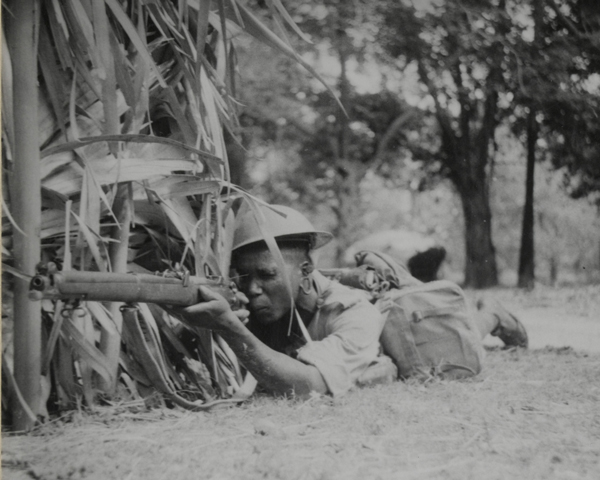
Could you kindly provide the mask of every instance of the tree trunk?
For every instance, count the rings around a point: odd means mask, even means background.
[[[518,285],[521,288],[530,289],[534,287],[535,279],[535,258],[534,235],[534,184],[535,162],[535,148],[538,134],[534,108],[530,108],[527,126],[527,164],[525,201],[523,213],[522,231],[520,253]]]
[[[534,231],[535,227],[534,210],[535,149],[538,136],[538,127],[536,119],[536,114],[533,101],[531,101],[529,107],[529,111],[527,119],[527,161],[525,187],[526,187],[522,226],[518,278],[518,285],[520,288],[531,289],[535,286],[535,254]],[[535,46],[541,49],[540,40],[541,37],[540,32],[543,22],[543,14],[544,4],[543,0],[533,0],[534,35],[533,41]]]
[[[357,178],[350,157],[350,139],[349,118],[341,110],[337,116],[336,126],[337,132],[333,149],[336,155],[337,184],[336,188],[337,206],[333,209],[337,219],[337,225],[334,230],[337,238],[336,261],[337,266],[342,265],[345,251],[352,241],[349,234],[353,231],[353,227],[350,223],[355,222],[358,217],[353,214],[358,200]],[[337,48],[341,67],[339,81],[340,101],[348,113],[351,111],[351,86],[347,74],[347,62],[351,49],[344,25],[340,25],[337,30]]]
[[[558,263],[557,254],[553,252],[551,255],[549,262],[550,266],[550,274],[549,272],[550,280],[550,286],[555,287],[557,282],[558,274]]]
[[[472,105],[468,95],[461,93],[458,97],[461,108],[458,122],[453,122],[453,116],[440,102],[437,89],[431,80],[428,69],[424,62],[419,62],[418,67],[420,79],[426,86],[434,101],[437,120],[441,130],[441,151],[444,165],[448,168],[448,176],[459,192],[464,212],[466,257],[464,286],[476,288],[487,288],[498,284],[498,274],[491,230],[491,215],[487,171],[491,145],[498,122],[497,115],[498,92],[493,88],[489,90],[481,109]],[[454,80],[460,93],[465,87],[463,83],[460,64],[456,64]],[[473,111],[482,110],[481,126],[477,132],[472,130]],[[489,81],[493,84],[499,83],[500,71],[496,68],[489,73]]]
[[[38,0],[19,0],[11,3],[10,8],[13,15],[9,35],[13,68],[14,104],[14,126],[15,136],[13,172],[10,187],[12,213],[22,231],[14,229],[13,250],[16,268],[26,275],[33,275],[40,258],[41,196],[37,100],[37,31],[39,4]],[[36,415],[40,410],[41,392],[41,315],[40,302],[28,299],[29,281],[16,277],[14,295],[14,377],[24,400]],[[13,428],[18,431],[31,429],[35,420],[28,416],[20,403],[12,399]]]
[[[338,202],[335,208],[333,209],[337,220],[337,224],[334,230],[334,235],[337,240],[337,245],[335,257],[336,267],[344,266],[344,258],[346,250],[358,239],[356,234],[359,229],[358,223],[362,216],[360,197],[360,184],[367,170],[365,166],[357,162],[340,162],[339,168],[343,169],[343,173],[339,173],[336,188],[336,197]]]
[[[465,278],[464,286],[474,288],[486,288],[498,285],[498,276],[494,246],[492,241],[491,220],[491,213],[488,190],[484,187],[485,182],[483,178],[480,182],[474,183],[467,189],[463,188],[459,191],[463,208],[465,225],[466,253]]]

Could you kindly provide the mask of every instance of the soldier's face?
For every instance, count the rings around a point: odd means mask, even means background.
[[[238,275],[237,282],[240,289],[249,299],[248,308],[254,319],[263,324],[269,324],[289,317],[292,304],[291,300],[296,301],[298,295],[301,276],[301,267],[302,259],[297,249],[280,248],[285,263],[283,272],[268,249],[265,245],[264,248],[254,248],[236,254],[234,267]],[[291,297],[286,283],[286,276],[290,284],[292,294]]]

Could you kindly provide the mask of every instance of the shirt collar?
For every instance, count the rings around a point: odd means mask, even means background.
[[[318,296],[316,303],[317,309],[321,308],[327,298],[331,292],[331,286],[333,282],[315,269],[312,273],[313,281],[314,286]]]

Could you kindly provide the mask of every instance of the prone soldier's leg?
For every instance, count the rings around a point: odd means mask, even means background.
[[[516,316],[507,310],[498,301],[488,302],[484,302],[480,300],[477,304],[478,309],[474,314],[476,324],[483,338],[488,334],[499,337],[504,342],[506,346],[516,346],[526,348],[528,347],[528,336],[525,327]]]

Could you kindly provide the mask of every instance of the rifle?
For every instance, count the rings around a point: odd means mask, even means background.
[[[344,268],[318,269],[320,273],[329,278],[335,280],[344,285],[369,292],[376,298],[382,293],[389,289],[389,282],[382,279],[376,270],[365,265],[360,267]]]
[[[136,273],[87,272],[79,271],[59,271],[54,263],[50,263],[38,268],[38,274],[33,277],[30,283],[30,298],[37,300],[45,299],[56,300],[108,301],[128,303],[151,303],[174,306],[189,306],[200,302],[198,287],[203,285],[220,294],[229,302],[233,309],[239,308],[239,302],[236,295],[237,289],[233,282],[226,282],[222,277],[198,277],[189,275],[189,273],[177,274],[170,272],[164,274]]]
[[[190,306],[199,302],[198,287],[204,285],[224,297],[234,310],[240,307],[236,294],[237,290],[235,283],[231,282],[227,283],[222,277],[200,277],[171,272],[161,274],[141,273],[115,273],[105,272],[59,271],[54,263],[49,263],[45,266],[38,267],[38,274],[30,281],[30,297],[35,300],[46,299],[55,300],[108,301],[128,303],[151,303],[174,306]],[[324,276],[334,279],[345,285],[375,293],[386,290],[388,285],[379,279],[375,270],[362,267],[348,268],[318,269]]]
[[[242,306],[236,294],[237,290],[233,282],[227,282],[221,277],[198,277],[183,273],[168,272],[163,274],[139,273],[124,273],[69,271],[59,271],[56,265],[50,262],[46,265],[38,266],[38,274],[33,277],[30,283],[30,298],[37,301],[42,299],[104,302],[109,301],[126,303],[120,308],[123,316],[123,333],[125,342],[136,355],[142,369],[154,387],[172,401],[184,408],[197,411],[206,410],[223,403],[237,403],[246,399],[252,393],[257,381],[248,373],[244,382],[230,398],[214,400],[207,402],[189,400],[190,392],[179,394],[171,377],[174,368],[168,366],[161,344],[161,340],[149,325],[139,309],[132,303],[152,303],[164,306],[190,306],[202,301],[198,291],[200,286],[206,286],[223,296],[229,303],[234,311]]]
[[[198,287],[204,285],[223,296],[235,311],[241,305],[236,295],[237,289],[233,282],[227,282],[221,277],[200,277],[170,272],[162,274],[140,273],[124,273],[69,271],[59,271],[54,262],[38,268],[38,274],[33,277],[30,283],[30,297],[35,300],[47,299],[54,300],[63,300],[135,303],[150,303],[169,306],[189,306],[200,302]],[[206,403],[191,402],[177,393],[168,378],[168,370],[160,350],[160,340],[152,335],[143,317],[135,306],[126,305],[121,308],[124,321],[124,327],[129,343],[137,352],[143,368],[153,385],[174,402],[185,408],[193,410],[205,410],[221,403],[242,401],[251,394],[257,381],[248,373],[242,386],[231,399],[217,400]],[[378,294],[387,288],[386,282],[381,281],[374,270],[363,267],[320,270],[322,274],[349,286],[369,291],[373,294]]]

